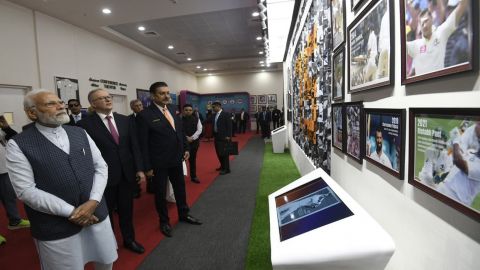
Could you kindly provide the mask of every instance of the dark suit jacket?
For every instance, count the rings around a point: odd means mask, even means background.
[[[172,105],[167,107],[174,120],[175,130],[171,125],[160,109],[153,103],[149,107],[138,113],[136,119],[139,137],[141,138],[140,143],[146,170],[179,166],[183,158],[185,151],[189,151],[189,146],[183,131],[183,126],[180,118],[175,113],[175,109]]]
[[[262,111],[257,114],[259,114],[258,116],[258,120],[259,118],[260,122],[264,122],[266,123],[271,122],[272,118],[271,117],[271,112],[267,111],[265,111],[265,120],[263,116],[264,112]]]
[[[250,117],[248,113],[246,112],[244,112],[244,119],[243,121],[248,121]],[[241,119],[241,113],[240,111],[237,115],[238,121],[242,121]]]
[[[96,112],[79,121],[77,125],[85,129],[90,136],[95,142],[108,166],[108,186],[116,185],[122,178],[122,173],[126,180],[132,182],[136,180],[136,172],[144,170],[142,158],[135,129],[132,121],[127,116],[115,113],[113,115],[119,135],[119,145],[115,144],[112,135]]]
[[[9,126],[10,127],[2,128],[2,129],[5,133],[5,140],[7,141],[16,135],[17,135],[17,132]]]
[[[69,115],[70,121],[70,122],[65,125],[77,126],[76,125],[76,124],[72,114]],[[81,116],[81,120],[83,120],[86,116],[87,118],[87,114],[83,112],[80,112]]]
[[[218,118],[217,123],[217,131],[215,135],[216,138],[219,139],[224,140],[226,136],[227,137],[232,137],[232,128],[231,113],[226,112],[222,109]],[[213,119],[213,123],[215,126],[215,121],[216,115],[214,115]]]

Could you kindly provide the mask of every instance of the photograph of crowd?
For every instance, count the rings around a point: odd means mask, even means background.
[[[362,139],[361,141],[362,135],[361,133],[362,129],[362,122],[363,104],[360,102],[353,102],[351,103],[345,103],[345,124],[347,137],[346,146],[346,154],[350,156],[360,163],[362,163]]]

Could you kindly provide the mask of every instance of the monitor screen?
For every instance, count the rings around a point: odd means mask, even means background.
[[[327,184],[322,178],[318,178],[309,182],[284,193],[276,197],[275,199],[280,236],[280,242],[323,226],[337,221],[353,215],[353,213]]]

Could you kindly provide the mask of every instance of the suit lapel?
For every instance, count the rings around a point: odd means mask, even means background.
[[[171,126],[169,121],[167,119],[163,113],[156,105],[152,103],[150,106],[155,115],[157,115],[161,120],[162,121],[173,131],[174,131],[173,127]],[[175,129],[177,125],[175,119],[175,118],[171,111],[169,107],[167,105],[167,108],[172,116],[172,118],[174,119]]]
[[[116,145],[116,144],[110,132],[106,126],[105,125],[103,121],[97,113],[95,113],[94,120],[96,122],[95,125],[99,127],[102,132],[108,139],[109,140]]]

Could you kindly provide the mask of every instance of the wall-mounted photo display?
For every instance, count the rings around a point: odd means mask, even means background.
[[[332,104],[332,146],[342,151],[344,151],[344,128],[345,128],[343,124],[344,122],[344,108],[343,104]]]
[[[404,175],[405,139],[405,109],[376,109],[364,108],[365,122],[365,159],[375,165],[383,169],[403,181]]]
[[[256,113],[257,111],[257,105],[250,105],[250,113]],[[251,118],[253,117],[251,116],[250,116]]]
[[[344,66],[345,58],[345,53],[344,46],[334,53],[333,57],[333,62],[332,91],[332,99],[335,101],[340,101],[344,100],[344,96],[345,76],[345,70]]]
[[[474,49],[478,51],[478,45],[474,44],[477,38],[478,30],[478,0],[444,1],[433,1],[429,3],[420,4],[416,2],[401,0],[400,5],[401,42],[402,62],[402,84],[406,84],[452,74],[470,70],[475,66],[473,61],[477,61],[478,53],[475,58]]]
[[[150,107],[151,101],[150,94],[149,90],[140,89],[136,89],[137,99],[139,99],[142,103],[144,108],[147,108],[149,105]]]
[[[363,102],[351,102],[349,103],[345,103],[345,119],[344,117],[345,126],[346,142],[345,153],[354,159],[361,164],[363,160],[363,152],[365,148],[363,145],[364,144],[363,135],[364,130],[363,117]]]
[[[277,103],[277,95],[275,94],[271,94],[267,95],[268,97],[268,104],[271,105],[276,105]]]
[[[480,108],[444,108],[440,109],[428,108],[410,108],[409,113],[409,183],[432,196],[477,220],[480,221]]]
[[[360,6],[360,4],[365,0],[351,0],[351,9],[352,11],[357,10]]]
[[[345,27],[346,15],[345,0],[332,0],[331,3],[332,29],[333,27],[333,50],[336,50],[339,46],[343,44],[345,40]]]
[[[71,99],[75,99],[79,100],[79,87],[78,80],[76,79],[61,77],[54,77],[54,81],[57,93],[60,99],[66,103]]]
[[[257,99],[258,104],[267,104],[267,95],[259,95],[258,94]]]
[[[254,105],[257,104],[257,96],[255,95],[250,95],[250,105]]]
[[[372,1],[350,25],[347,32],[348,48],[349,59],[348,66],[348,92],[351,93],[383,86],[393,84],[394,74],[394,57],[390,54],[395,51],[394,46],[393,12],[394,8],[392,0],[380,0],[378,1]]]

